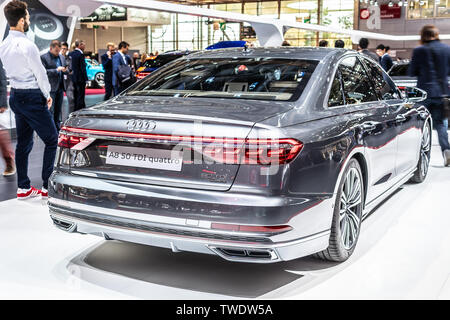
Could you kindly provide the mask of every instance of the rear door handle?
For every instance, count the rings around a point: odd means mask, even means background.
[[[399,114],[396,118],[396,120],[395,118],[396,123],[402,123],[407,121],[407,119],[403,114]]]

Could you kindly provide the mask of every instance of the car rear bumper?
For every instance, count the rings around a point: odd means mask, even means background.
[[[108,199],[114,199],[113,195],[122,194],[127,190],[135,196],[138,192],[149,202],[167,200],[174,188],[146,186],[145,192],[133,188],[133,184],[86,177],[79,177],[55,171],[50,180],[49,201],[50,215],[55,225],[64,231],[101,236],[108,240],[112,239],[143,244],[171,249],[175,252],[184,251],[217,255],[230,261],[264,263],[268,263],[291,260],[318,252],[328,247],[332,215],[332,207],[333,197],[309,198],[306,202],[281,199],[276,197],[252,196],[251,202],[248,195],[228,194],[224,192],[214,192],[216,204],[231,204],[242,212],[244,204],[249,208],[264,213],[271,212],[282,212],[288,207],[294,206],[297,213],[286,221],[286,217],[281,215],[283,221],[273,225],[287,224],[292,227],[292,231],[276,234],[231,231],[212,229],[212,222],[242,224],[242,220],[237,219],[231,214],[224,219],[215,215],[193,216],[176,214],[172,215],[162,214],[149,208],[139,211],[131,203],[119,205],[113,201],[94,202],[95,199],[80,198],[77,190],[73,196],[73,190],[83,189],[83,194],[97,197],[100,193]],[[182,190],[190,194],[176,193],[181,205],[187,206],[184,197],[200,205],[209,206],[206,201],[205,194],[211,195],[211,192],[188,191]],[[253,222],[246,221],[248,225],[267,226],[266,221],[276,221],[275,216],[268,220],[262,215],[260,220],[252,216]],[[271,206],[268,212],[267,205]]]
[[[203,237],[196,237],[182,234],[185,229],[181,229],[178,235],[163,233],[156,231],[148,231],[132,226],[118,226],[114,223],[108,224],[109,218],[106,214],[101,218],[102,222],[84,219],[79,216],[74,217],[69,214],[74,210],[63,210],[50,207],[50,215],[55,225],[64,231],[101,236],[107,240],[118,240],[165,248],[170,249],[175,252],[183,251],[217,255],[229,261],[259,263],[272,263],[282,261],[287,261],[312,254],[322,250],[328,247],[329,236],[330,232],[326,231],[306,237],[290,241],[277,243],[264,243],[226,240],[210,239]]]

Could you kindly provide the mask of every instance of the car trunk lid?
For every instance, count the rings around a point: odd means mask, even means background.
[[[182,99],[177,105],[170,99],[151,99],[146,101],[131,99],[117,100],[88,109],[78,113],[67,121],[60,137],[60,145],[66,143],[70,150],[70,170],[72,174],[140,183],[198,189],[225,191],[231,187],[239,168],[239,162],[232,160],[238,157],[237,153],[243,146],[247,137],[255,123],[281,111],[281,108],[272,108],[272,112],[266,112],[270,108],[264,104],[238,106],[229,102],[216,103],[208,102],[201,104]]]

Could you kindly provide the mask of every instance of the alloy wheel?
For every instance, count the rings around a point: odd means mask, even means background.
[[[340,203],[339,219],[341,239],[345,249],[350,250],[356,243],[359,234],[360,222],[362,214],[362,184],[361,177],[357,169],[351,168],[348,172],[345,180],[341,196]]]
[[[424,129],[422,137],[421,152],[420,151],[421,163],[420,168],[422,176],[425,177],[428,172],[431,152],[431,134],[429,125],[426,125]]]

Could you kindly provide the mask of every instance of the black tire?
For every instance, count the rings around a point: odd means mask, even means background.
[[[351,159],[349,162],[339,183],[339,187],[334,208],[333,218],[329,243],[329,247],[325,250],[314,255],[314,256],[323,260],[338,262],[342,262],[348,259],[352,255],[357,243],[359,236],[365,198],[364,190],[365,190],[364,182],[360,165],[356,159]],[[354,207],[354,213],[352,214],[358,217],[357,222],[349,217],[346,223],[352,223],[352,225],[357,226],[357,231],[350,247],[345,245],[344,242],[343,237],[346,233],[342,230],[341,213],[343,203],[341,203],[342,196],[347,177],[351,171],[351,175],[358,175],[360,186],[360,204]],[[347,204],[345,204],[345,212],[347,212]]]
[[[415,183],[422,183],[426,178],[428,174],[431,154],[432,138],[432,133],[431,126],[429,121],[427,121],[424,128],[422,132],[422,137],[420,154],[418,163],[414,175],[410,180],[410,182]],[[428,139],[428,141],[424,140]]]

